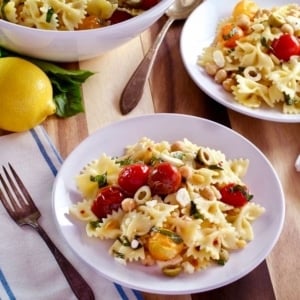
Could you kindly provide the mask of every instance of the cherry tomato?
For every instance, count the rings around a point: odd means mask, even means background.
[[[167,162],[163,162],[158,164],[151,169],[149,173],[148,180],[148,184],[153,194],[164,195],[166,195],[175,192],[180,188],[181,182],[181,175],[177,168]]]
[[[91,29],[100,28],[101,26],[101,24],[99,20],[100,19],[95,16],[92,15],[85,17],[82,22],[82,23],[79,24],[77,29],[80,30]]]
[[[158,3],[158,0],[142,0],[141,3],[141,7],[143,10],[147,10],[154,6]]]
[[[236,207],[240,207],[246,204],[253,196],[248,193],[248,190],[246,186],[239,185],[234,183],[231,183],[221,188],[220,192],[222,197],[221,201],[225,203]]]
[[[109,19],[112,25],[113,24],[119,23],[121,22],[129,19],[133,16],[128,13],[124,11],[116,10],[115,10],[112,15]]]
[[[146,165],[141,163],[137,163],[135,164],[129,165],[124,167],[120,172],[118,179],[118,183],[121,188],[126,192],[131,195],[132,195],[142,186],[147,184],[148,175],[149,171],[149,167]]]
[[[147,247],[151,256],[155,259],[164,261],[172,259],[182,251],[184,244],[182,240],[179,242],[174,241],[169,235],[176,235],[177,237],[177,234],[171,231],[163,229],[164,231],[168,231],[168,234],[163,234],[159,232],[152,234],[149,238],[147,242]]]
[[[236,46],[236,42],[242,37],[244,36],[244,33],[242,29],[238,26],[233,23],[227,23],[221,28],[219,33],[218,40],[222,43],[224,47],[233,48]]]
[[[116,186],[107,186],[101,189],[100,189],[92,205],[91,209],[94,214],[100,219],[101,219],[112,213],[112,211],[117,210],[118,210],[121,205],[122,200],[126,197],[125,196],[121,188]]]
[[[288,34],[282,34],[281,36],[273,41],[271,47],[273,53],[277,58],[282,60],[287,61],[289,60],[291,56],[300,54],[300,44],[298,40],[295,36]]]

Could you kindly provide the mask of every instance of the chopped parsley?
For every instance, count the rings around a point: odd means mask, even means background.
[[[98,220],[96,221],[90,221],[89,224],[92,229],[95,229],[100,226],[101,222]]]
[[[294,101],[291,96],[283,92],[284,100],[287,105],[291,105],[295,102]]]
[[[226,260],[222,258],[221,258],[217,260],[216,259],[216,263],[219,265],[224,266],[226,262]]]
[[[115,250],[113,250],[113,252],[114,256],[122,259],[125,259],[125,255],[122,253]]]
[[[246,199],[248,201],[249,201],[254,197],[253,195],[248,193],[246,188],[243,186],[238,184],[234,184],[236,185],[231,186],[229,191],[232,193],[239,192],[241,192]]]
[[[183,239],[176,233],[170,230],[163,228],[153,226],[151,231],[154,232],[159,233],[163,235],[168,236],[174,243],[178,244],[183,243]]]
[[[100,188],[106,186],[107,186],[108,182],[107,181],[107,173],[104,173],[104,174],[93,176],[92,174],[90,177],[90,181],[95,182],[99,183],[98,184],[99,189]]]
[[[46,22],[49,23],[51,22],[52,17],[54,13],[54,12],[53,8],[49,8],[46,15]]]
[[[170,153],[172,154],[172,157],[182,160],[184,160],[182,159],[186,156],[185,155],[184,153],[180,151],[178,151]]]
[[[121,166],[126,166],[134,163],[133,159],[129,157],[126,158],[122,160],[118,160],[115,162]]]
[[[268,49],[270,48],[270,47],[266,38],[264,37],[262,37],[260,41],[262,46]]]
[[[203,219],[203,217],[198,210],[195,203],[193,202],[195,201],[191,201],[190,214],[190,216],[194,217],[196,219]]]
[[[218,164],[208,165],[208,169],[215,170],[223,170],[222,166],[221,168],[221,163]]]
[[[129,240],[126,236],[119,236],[117,239],[123,246],[130,247],[131,244]]]

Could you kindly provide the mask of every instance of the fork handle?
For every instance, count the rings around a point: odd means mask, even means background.
[[[72,290],[79,300],[94,300],[95,298],[93,292],[91,288],[85,280],[78,272],[74,267],[60,251],[55,245],[41,226],[37,223],[32,223],[28,225],[30,225],[38,232],[45,242],[51,251],[67,280]]]

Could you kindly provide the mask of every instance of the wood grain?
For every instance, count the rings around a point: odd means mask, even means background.
[[[237,122],[234,118],[235,114],[233,114],[230,119],[226,108],[218,104],[207,96],[192,82],[185,69],[180,56],[179,46],[182,24],[175,25],[170,30],[165,42],[157,58],[151,78],[151,88],[154,105],[156,112],[166,112],[183,113],[207,118],[218,122],[229,127],[235,128]],[[273,300],[275,297],[266,262],[265,261],[248,275],[232,284],[226,286],[213,291],[193,295],[191,299],[195,300],[199,299],[203,300],[208,299],[262,299]],[[163,17],[157,24],[164,22]],[[244,122],[247,128],[248,122]]]

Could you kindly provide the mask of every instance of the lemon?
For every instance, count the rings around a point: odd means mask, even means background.
[[[42,122],[50,115],[55,113],[56,107],[53,98],[53,91],[51,83],[47,75],[42,70],[32,63],[24,59],[13,57],[7,57],[3,58],[0,58],[0,128],[9,131],[19,132],[29,130]]]

